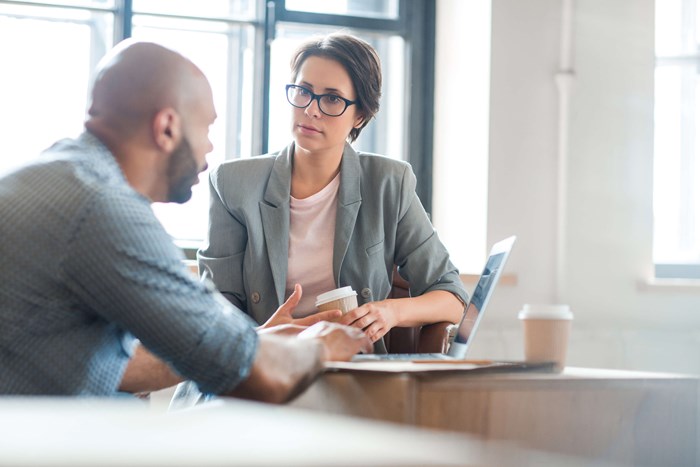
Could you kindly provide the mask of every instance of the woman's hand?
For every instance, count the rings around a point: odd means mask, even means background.
[[[295,284],[294,292],[290,296],[263,325],[257,329],[266,329],[275,326],[289,324],[299,326],[310,326],[321,321],[331,321],[336,319],[342,315],[341,310],[331,310],[317,313],[301,318],[293,318],[292,314],[295,308],[298,304],[302,296],[302,288],[300,284]]]
[[[398,324],[399,320],[397,312],[392,305],[393,300],[382,300],[384,301],[370,302],[350,311],[338,320],[339,323],[359,328],[363,330],[370,340],[374,343],[380,339],[394,327]]]

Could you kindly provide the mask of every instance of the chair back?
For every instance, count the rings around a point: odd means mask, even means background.
[[[453,323],[445,321],[422,326],[412,327],[394,327],[385,335],[384,340],[388,353],[446,353],[449,345],[449,328]],[[399,275],[395,266],[393,271],[392,282],[392,288],[389,298],[401,298],[410,297],[409,283]]]

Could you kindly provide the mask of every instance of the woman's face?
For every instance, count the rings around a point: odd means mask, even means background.
[[[357,105],[348,106],[342,115],[334,117],[323,114],[318,107],[318,100],[314,100],[305,108],[299,108],[293,107],[292,122],[292,133],[297,146],[310,152],[318,152],[338,149],[342,153],[346,139],[353,127],[360,126],[362,119],[357,112]],[[304,87],[316,94],[333,94],[352,101],[356,99],[353,83],[345,68],[338,62],[331,59],[315,56],[311,56],[302,63],[298,75],[294,84]]]

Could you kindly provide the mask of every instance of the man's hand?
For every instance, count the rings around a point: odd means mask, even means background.
[[[258,349],[248,378],[227,395],[244,398],[277,403],[287,402],[305,390],[323,370],[325,361],[346,361],[360,351],[372,352],[372,344],[361,330],[333,323],[321,322],[308,328],[295,337],[286,336],[273,331],[260,333]]]
[[[258,330],[280,325],[291,324],[301,326],[310,326],[321,321],[330,321],[339,318],[343,313],[339,310],[331,310],[317,313],[301,318],[293,318],[292,314],[295,308],[298,304],[302,296],[302,288],[300,284],[295,284],[294,292],[290,296],[263,325],[258,328]]]
[[[264,334],[268,335],[289,336],[296,336],[309,327],[293,324],[284,324],[267,328],[259,327],[256,332],[260,335]]]
[[[322,322],[314,325],[301,332],[298,336],[299,339],[318,339],[323,345],[323,361],[348,361],[356,354],[360,352],[367,353],[372,353],[373,347],[371,342],[365,333],[356,328],[341,325],[334,323]]]

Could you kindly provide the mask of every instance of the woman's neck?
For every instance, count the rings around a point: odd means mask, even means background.
[[[308,197],[320,191],[332,181],[339,172],[343,153],[342,149],[317,152],[307,151],[295,145],[293,163],[291,185],[291,194],[294,198],[303,199]]]

